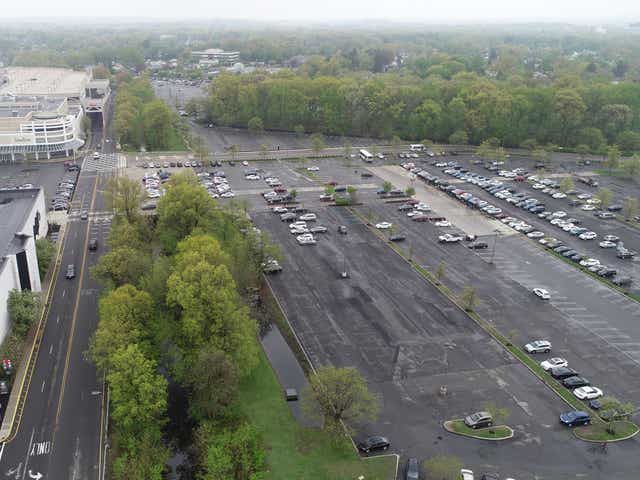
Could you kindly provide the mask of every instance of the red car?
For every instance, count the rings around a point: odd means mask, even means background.
[[[283,193],[287,192],[287,189],[285,187],[279,186],[274,188],[274,191],[278,193]]]
[[[428,216],[424,215],[414,215],[411,219],[416,222],[426,222],[429,218]]]
[[[420,203],[419,200],[411,198],[404,202],[411,205],[415,205],[419,203]]]
[[[338,184],[338,182],[334,181],[330,181],[329,183],[328,181],[326,185],[333,186],[337,186]]]

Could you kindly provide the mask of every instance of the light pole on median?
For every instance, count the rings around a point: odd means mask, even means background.
[[[494,232],[494,240],[493,245],[491,258],[489,263],[493,264],[494,262],[496,247],[498,236],[500,232],[498,229],[495,229]]]

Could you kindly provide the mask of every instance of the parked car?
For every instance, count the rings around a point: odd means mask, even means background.
[[[563,385],[567,388],[572,389],[591,385],[589,381],[583,377],[577,376],[573,376],[567,378],[562,381]]]
[[[546,372],[554,368],[564,367],[568,367],[568,362],[566,359],[559,357],[553,357],[541,362],[540,365]]]
[[[565,425],[571,427],[590,424],[591,420],[589,415],[587,412],[574,410],[560,414],[560,422]]]
[[[576,397],[581,400],[591,400],[596,399],[602,396],[603,394],[602,390],[598,388],[590,386],[586,386],[582,387],[576,388],[573,392]]]
[[[372,436],[367,438],[358,444],[359,449],[366,453],[377,450],[387,450],[391,444],[386,437],[378,436]]]
[[[420,476],[420,469],[418,459],[413,457],[408,459],[405,469],[405,473],[404,480],[419,480]]]
[[[488,248],[488,244],[485,242],[475,242],[468,245],[469,250],[470,249],[484,249]]]
[[[537,340],[532,342],[525,345],[524,348],[527,353],[547,353],[551,351],[552,346],[550,342],[546,340]]]
[[[550,298],[550,293],[546,290],[542,288],[533,288],[533,293],[540,298],[544,300],[549,300]]]
[[[274,273],[278,273],[282,271],[282,267],[277,260],[273,259],[271,259],[266,262],[262,264],[263,272],[269,274]]]
[[[393,224],[389,222],[380,222],[375,225],[377,229],[389,229],[393,227]]]
[[[566,366],[560,366],[556,367],[552,367],[550,371],[552,376],[557,379],[562,380],[574,376],[578,376],[580,373]]]
[[[480,428],[484,428],[489,427],[493,425],[493,421],[492,417],[490,413],[485,411],[479,411],[481,412],[476,412],[464,418],[464,423],[469,427],[475,429]]]

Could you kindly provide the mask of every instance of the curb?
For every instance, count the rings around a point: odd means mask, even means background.
[[[0,443],[10,441],[14,436],[19,425],[21,416],[29,386],[30,379],[30,375],[35,367],[35,361],[39,352],[37,350],[43,335],[46,317],[48,313],[52,294],[61,263],[61,256],[66,240],[66,225],[61,225],[60,232],[58,239],[58,248],[53,266],[51,277],[46,294],[43,298],[42,309],[41,314],[30,348],[25,344],[25,350],[29,349],[29,355],[23,357],[14,383],[14,387],[18,383],[17,378],[21,376],[20,385],[18,390],[13,389],[0,428]],[[29,376],[29,382],[25,381]],[[19,419],[16,425],[16,418]]]
[[[607,443],[613,443],[622,441],[627,440],[636,436],[640,431],[640,427],[636,426],[636,430],[635,432],[624,437],[615,439],[607,440],[593,440],[581,437],[578,435],[579,429],[573,429],[573,433],[576,438],[582,441],[590,443],[600,443],[598,444]]]
[[[443,428],[448,432],[457,435],[465,437],[488,441],[500,441],[507,440],[513,438],[515,434],[514,430],[506,425],[499,425],[495,427],[488,427],[484,429],[480,429],[480,431],[485,430],[489,428],[496,428],[500,427],[509,429],[510,435],[502,438],[490,438],[482,437],[474,435],[462,433],[454,431],[450,426],[454,421],[463,419],[456,419],[443,422]]]

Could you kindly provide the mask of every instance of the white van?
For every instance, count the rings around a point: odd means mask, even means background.
[[[411,144],[410,146],[410,150],[413,151],[423,151],[425,150],[425,146],[422,144]]]

